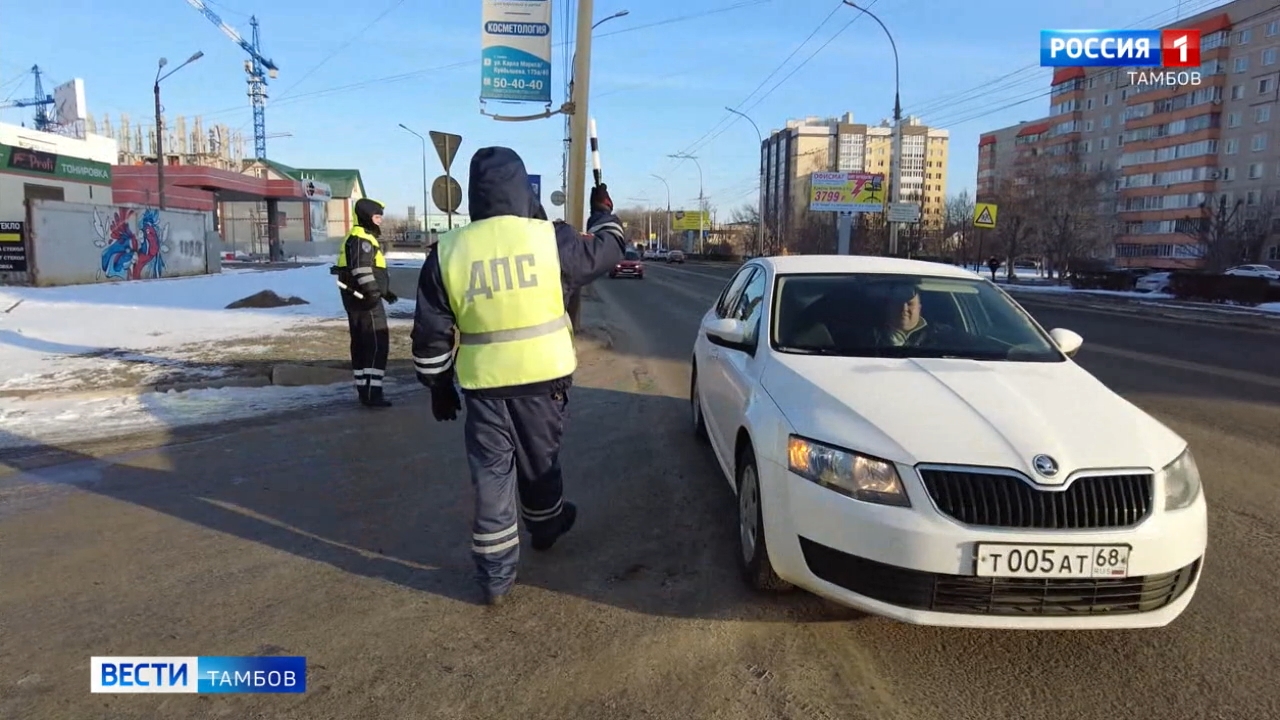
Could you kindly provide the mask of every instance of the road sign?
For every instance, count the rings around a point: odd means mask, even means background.
[[[542,202],[541,187],[541,175],[528,175],[530,186],[536,200],[540,203]]]
[[[437,208],[443,212],[450,213],[456,212],[460,205],[462,197],[462,189],[457,180],[447,176],[438,176],[432,184],[432,198]]]
[[[441,161],[444,172],[449,173],[462,139],[459,135],[434,131],[430,131],[429,135]]]
[[[566,200],[565,193],[560,190],[554,190],[550,197],[552,204],[558,207],[564,205]]]
[[[921,214],[919,205],[914,203],[892,203],[888,205],[887,218],[888,222],[905,223],[912,223],[919,222]]]
[[[884,208],[884,174],[819,172],[810,174],[810,210],[818,212],[882,212]]]
[[[973,225],[978,228],[992,229],[996,227],[998,211],[998,205],[990,203],[977,203],[975,206]]]

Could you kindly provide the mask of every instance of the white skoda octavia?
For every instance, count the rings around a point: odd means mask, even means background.
[[[1071,359],[1084,341],[1064,328],[1045,332],[1010,296],[979,276],[950,266],[907,260],[849,256],[761,257],[742,266],[702,322],[692,357],[691,406],[695,431],[708,442],[737,496],[743,570],[749,583],[762,591],[798,587],[846,605],[909,623],[984,628],[1074,629],[1160,627],[1184,612],[1197,588],[1207,541],[1207,513],[1196,463],[1184,439],[1110,390]]]

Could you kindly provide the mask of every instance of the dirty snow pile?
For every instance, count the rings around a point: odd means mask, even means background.
[[[218,275],[48,288],[2,287],[0,296],[0,447],[25,444],[37,438],[74,437],[85,439],[133,429],[140,430],[251,415],[268,409],[322,403],[328,395],[351,392],[350,386],[238,388],[131,395],[21,399],[15,396],[33,391],[66,392],[75,378],[109,371],[112,362],[184,365],[180,346],[271,336],[302,325],[332,322],[346,317],[327,264],[284,270],[226,269]],[[264,290],[305,300],[307,304],[261,309],[225,309],[228,304]]]

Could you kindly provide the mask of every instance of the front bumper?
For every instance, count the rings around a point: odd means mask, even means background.
[[[636,268],[616,268],[609,273],[613,277],[638,277],[643,275],[643,270]]]
[[[965,526],[937,512],[918,479],[905,479],[912,508],[892,508],[854,501],[793,474],[774,462],[761,463],[765,524],[771,560],[778,575],[798,586],[837,602],[907,623],[959,627],[1047,629],[1089,629],[1161,627],[1170,623],[1186,609],[1198,587],[1207,540],[1207,517],[1203,495],[1189,508],[1174,512],[1157,511],[1132,528],[1093,530],[1021,530]],[[999,579],[978,577],[975,573],[976,545],[981,542],[1131,546],[1128,578],[1118,579]]]

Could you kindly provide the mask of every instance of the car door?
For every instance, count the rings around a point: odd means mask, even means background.
[[[719,451],[731,453],[724,458],[731,461],[732,445],[726,452],[722,427],[722,422],[715,409],[715,398],[726,391],[721,387],[725,376],[722,366],[728,349],[711,341],[700,327],[698,341],[706,351],[700,355],[697,371],[699,391],[703,399],[704,419],[708,429],[708,435]],[[750,265],[740,269],[726,286],[717,303],[703,319],[730,317],[747,283],[758,271],[756,266]]]
[[[721,347],[718,365],[720,375],[715,382],[715,391],[710,400],[717,424],[722,430],[725,443],[719,447],[732,454],[738,428],[743,426],[748,405],[757,387],[764,361],[767,356],[767,327],[764,323],[768,274],[762,269],[750,277],[727,316],[743,323],[748,331],[742,348]]]

